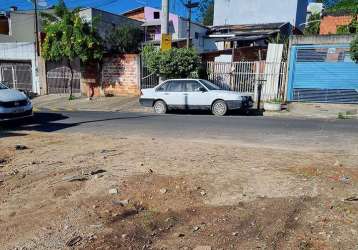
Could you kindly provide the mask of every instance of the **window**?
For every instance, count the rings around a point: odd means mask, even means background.
[[[184,81],[170,81],[168,86],[167,89],[168,92],[184,92],[185,86],[184,87],[185,83]]]
[[[186,81],[185,83],[185,87],[184,91],[189,92],[199,92],[201,87],[203,87],[199,82],[195,81]]]
[[[153,18],[156,19],[160,19],[160,12],[155,11],[157,12],[153,12]]]
[[[167,82],[163,84],[156,89],[156,91],[161,92],[165,92],[167,89],[170,82]]]
[[[198,40],[199,38],[199,33],[197,32],[195,32],[195,39]]]
[[[220,90],[221,88],[214,84],[206,80],[200,80],[200,81],[207,89],[212,90]]]
[[[5,89],[7,89],[7,86],[3,85],[5,84],[0,83],[0,90]]]
[[[0,16],[0,34],[6,35],[10,35],[10,28],[9,19],[5,16]]]

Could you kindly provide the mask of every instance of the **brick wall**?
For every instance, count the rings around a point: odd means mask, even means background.
[[[321,19],[320,30],[320,35],[323,35],[336,34],[338,26],[347,25],[352,21],[352,16],[324,16],[322,20]]]
[[[140,71],[139,56],[136,54],[126,54],[117,56],[105,57],[103,61],[101,78],[99,85],[96,76],[96,71],[95,67],[91,66],[86,68],[85,72],[82,73],[83,77],[81,87],[82,93],[87,96],[90,96],[92,89],[94,92],[94,96],[113,95],[113,96],[128,95],[139,95],[140,93],[139,85],[140,75]]]

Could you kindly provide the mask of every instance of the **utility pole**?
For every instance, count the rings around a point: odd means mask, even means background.
[[[39,36],[38,21],[38,7],[37,0],[34,0],[34,4],[35,20],[35,40],[36,46],[37,56],[40,56],[40,52],[39,39],[38,34]]]
[[[169,0],[162,0],[162,5],[161,22],[161,36],[169,34]]]
[[[192,13],[192,9],[195,8],[199,7],[199,2],[192,3],[192,1],[190,0],[188,0],[187,4],[185,4],[185,6],[188,10],[188,17],[187,34],[187,48],[190,48],[191,32],[191,25]]]

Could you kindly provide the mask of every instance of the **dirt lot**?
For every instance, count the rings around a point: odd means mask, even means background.
[[[95,136],[76,134],[17,133],[0,138],[0,249],[195,249],[199,250],[214,249],[358,249],[358,202],[354,199],[344,200],[358,195],[358,153],[308,151],[285,148],[280,149],[257,146],[248,146],[218,141],[184,141],[161,138],[135,138]],[[17,143],[25,146],[16,148]]]

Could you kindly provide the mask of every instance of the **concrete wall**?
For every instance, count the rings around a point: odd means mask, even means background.
[[[233,25],[240,24],[257,24],[266,23],[289,22],[296,27],[305,22],[308,2],[305,0],[215,0],[214,15],[214,25],[224,25],[229,24]]]
[[[292,36],[290,39],[290,45],[324,45],[335,44],[333,45],[340,44],[348,44],[354,39],[354,35],[314,35],[312,36]]]
[[[38,79],[36,73],[36,68],[35,51],[35,47],[33,43],[0,43],[0,59],[6,61],[30,61],[32,65],[32,74],[33,88],[33,92],[38,93],[40,93],[40,88]]]
[[[128,25],[139,27],[141,26],[142,22],[128,18],[124,16],[114,14],[100,10],[97,9],[87,8],[80,11],[80,16],[88,22],[92,23],[96,18],[98,18],[98,22],[96,25],[96,27],[100,36],[104,39],[117,27]]]
[[[192,46],[200,53],[202,53],[208,51],[212,51],[216,49],[215,43],[214,41],[209,39],[207,41],[205,38],[208,30],[209,29],[201,25],[192,22],[191,27],[191,32]],[[179,20],[179,38],[186,38],[187,36],[187,28],[188,22],[184,19],[180,17]],[[196,34],[198,35],[196,38]]]

